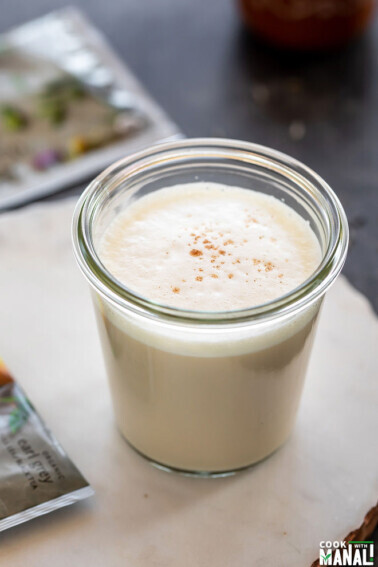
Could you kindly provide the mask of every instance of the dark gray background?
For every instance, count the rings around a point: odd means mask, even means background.
[[[342,50],[328,54],[299,56],[269,49],[254,41],[241,26],[235,4],[232,0],[177,2],[173,0],[82,0],[75,2],[105,34],[112,45],[187,136],[223,136],[248,140],[274,147],[304,161],[326,179],[338,194],[347,211],[351,229],[350,252],[344,272],[355,286],[367,295],[378,312],[378,229],[377,206],[378,162],[377,156],[378,124],[378,21],[374,23],[362,38]],[[66,5],[63,0],[3,0],[1,7],[0,31]]]
[[[346,209],[351,229],[350,251],[344,272],[355,286],[367,295],[378,312],[378,228],[377,207],[378,163],[377,154],[378,132],[378,23],[377,19],[363,37],[342,50],[327,54],[299,56],[267,48],[254,41],[243,28],[232,0],[107,0],[81,0],[75,2],[107,37],[111,44],[132,69],[151,93],[177,123],[187,136],[223,136],[248,140],[270,146],[290,154],[308,164],[327,180],[337,193]],[[2,0],[1,5],[0,32],[67,4],[63,0]],[[66,194],[79,191],[75,188]]]

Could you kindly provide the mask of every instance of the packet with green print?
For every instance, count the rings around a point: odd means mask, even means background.
[[[64,506],[74,503],[93,494],[92,489],[46,426],[20,387],[14,380],[0,358],[0,532],[11,527]]]

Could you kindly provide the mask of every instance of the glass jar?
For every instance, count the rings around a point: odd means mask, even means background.
[[[73,243],[78,264],[91,286],[117,423],[120,431],[132,447],[159,467],[200,475],[227,475],[246,467],[268,456],[285,442],[293,428],[313,339],[317,318],[324,294],[341,270],[347,252],[348,230],[345,214],[335,194],[318,175],[297,161],[279,152],[257,145],[233,140],[213,139],[190,139],[156,146],[114,164],[95,179],[79,199],[73,218]],[[312,276],[295,289],[273,301],[247,309],[222,312],[208,312],[179,309],[151,301],[121,284],[105,268],[98,255],[99,242],[110,222],[132,202],[162,188],[194,181],[211,181],[263,192],[283,200],[309,222],[322,249],[322,261]]]
[[[375,5],[375,0],[238,0],[239,7],[244,20],[251,29],[266,40],[279,46],[297,49],[325,49],[339,46],[347,42],[362,32],[372,18]]]

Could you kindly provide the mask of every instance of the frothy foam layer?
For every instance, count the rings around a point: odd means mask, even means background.
[[[224,311],[251,307],[275,299],[294,289],[309,277],[321,261],[321,250],[315,235],[305,220],[291,208],[275,198],[254,191],[212,183],[201,182],[162,189],[140,199],[131,205],[114,220],[106,230],[99,247],[99,255],[106,268],[124,285],[150,300],[176,307],[204,311]]]

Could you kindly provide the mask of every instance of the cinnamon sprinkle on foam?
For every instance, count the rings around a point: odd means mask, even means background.
[[[195,256],[200,256],[204,253],[203,252],[197,249],[193,249],[190,251],[190,255]]]

